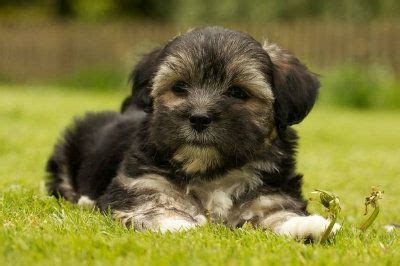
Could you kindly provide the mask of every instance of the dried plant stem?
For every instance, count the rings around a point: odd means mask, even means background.
[[[359,229],[364,232],[368,229],[367,228],[371,226],[375,220],[379,213],[380,212],[379,207],[380,206],[376,206],[373,212],[372,213],[368,218],[360,227]]]
[[[365,232],[373,223],[376,219],[380,211],[379,204],[379,200],[383,198],[382,197],[384,192],[379,190],[378,187],[373,187],[372,186],[370,195],[365,199],[365,214],[363,215],[367,215],[368,211],[368,206],[371,205],[374,209],[374,210],[370,216],[365,220],[359,228],[361,231]]]
[[[315,190],[315,191],[311,193],[319,195],[319,199],[317,199],[324,207],[328,213],[328,219],[330,220],[330,224],[328,226],[325,230],[319,242],[321,243],[327,241],[333,229],[338,217],[341,210],[339,197],[337,196],[333,193],[321,190]],[[314,199],[310,198],[312,199],[310,200],[316,200]]]
[[[322,243],[327,241],[332,230],[337,220],[337,219],[336,215],[335,217],[332,217],[329,225],[326,229],[322,237],[321,238],[320,242]]]

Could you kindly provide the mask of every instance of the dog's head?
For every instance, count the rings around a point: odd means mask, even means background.
[[[188,174],[200,174],[229,166],[239,166],[255,158],[277,134],[288,126],[299,123],[311,109],[316,99],[319,83],[316,77],[294,57],[275,45],[266,44],[264,46],[246,34],[215,27],[192,30],[173,39],[164,48],[155,50],[141,61],[136,68],[133,75],[134,85],[133,102],[150,112],[150,138],[161,151],[170,154],[172,161]]]

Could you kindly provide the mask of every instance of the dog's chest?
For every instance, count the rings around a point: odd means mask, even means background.
[[[245,193],[254,189],[262,184],[262,182],[258,175],[252,170],[245,168],[230,171],[229,173],[213,181],[193,183],[187,187],[187,193],[195,196],[198,200],[202,207],[213,221],[220,222],[226,221],[233,207],[235,198],[236,200]]]

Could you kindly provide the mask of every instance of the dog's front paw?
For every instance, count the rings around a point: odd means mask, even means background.
[[[163,233],[168,232],[182,231],[186,231],[195,227],[203,225],[207,222],[206,217],[202,215],[198,215],[193,218],[189,220],[189,219],[182,217],[176,216],[178,217],[162,217],[159,219],[158,226],[158,230]]]
[[[293,217],[283,223],[275,229],[276,233],[283,235],[289,236],[296,239],[305,239],[310,238],[314,240],[320,240],[326,229],[329,225],[330,221],[318,215],[312,215],[310,216],[299,216]],[[332,229],[331,236],[335,234],[341,227],[337,222]]]
[[[204,215],[198,215],[194,217],[188,214],[181,212],[177,213],[169,211],[167,212],[163,212],[157,215],[144,215],[140,213],[131,212],[127,211],[114,211],[113,216],[118,219],[126,226],[140,231],[147,230],[164,233],[166,232],[185,231],[195,227],[200,226],[205,224],[207,220]]]
[[[195,222],[186,220],[186,219],[181,218],[177,217],[164,217],[159,220],[157,228],[153,228],[157,231],[160,231],[161,233],[170,232],[182,231],[186,231],[195,227],[199,225]]]

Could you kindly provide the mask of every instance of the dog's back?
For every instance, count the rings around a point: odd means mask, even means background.
[[[92,198],[97,198],[106,188],[111,180],[116,174],[119,165],[123,158],[124,153],[128,149],[135,132],[142,120],[145,116],[144,112],[136,110],[130,110],[128,114],[121,114],[114,112],[88,113],[82,118],[76,119],[72,126],[67,129],[55,147],[52,155],[47,163],[48,180],[47,184],[49,193],[57,197],[61,196],[72,202],[77,202],[81,194],[90,196]]]

